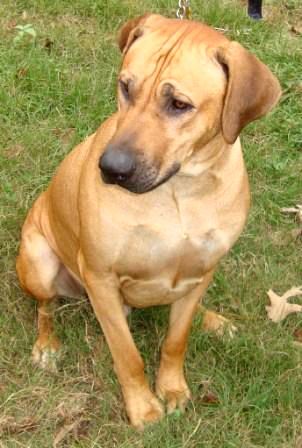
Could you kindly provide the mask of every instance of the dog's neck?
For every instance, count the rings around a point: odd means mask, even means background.
[[[212,139],[206,144],[199,148],[196,148],[190,157],[182,163],[182,165],[178,175],[181,176],[192,177],[196,178],[207,171],[216,167],[218,170],[222,163],[225,164],[230,157],[234,147],[240,145],[239,139],[232,145],[227,144],[221,133],[219,133]]]

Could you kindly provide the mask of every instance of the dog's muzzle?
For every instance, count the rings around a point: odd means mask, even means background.
[[[103,182],[110,184],[116,184],[134,193],[144,193],[154,189],[155,188],[166,181],[179,170],[180,165],[176,163],[162,176],[159,177],[159,167],[151,163],[146,161],[142,153],[136,151],[132,151],[127,148],[109,144],[99,160],[99,166]]]

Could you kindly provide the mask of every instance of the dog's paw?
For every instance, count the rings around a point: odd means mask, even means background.
[[[159,401],[155,396],[150,390],[145,390],[143,393],[139,392],[126,400],[126,406],[127,412],[130,422],[135,428],[139,430],[143,430],[145,425],[149,423],[153,423],[159,420],[163,417],[164,413],[163,407]]]
[[[165,401],[167,406],[167,413],[169,414],[178,409],[183,412],[188,402],[191,398],[191,393],[182,372],[178,372],[174,373],[170,372],[160,371],[157,379],[156,386],[156,392],[158,396],[161,400]]]
[[[60,345],[60,343],[58,339],[54,337],[50,341],[46,342],[42,342],[38,339],[35,344],[32,351],[32,360],[34,364],[43,369],[50,372],[57,373],[57,366],[56,362],[58,357],[58,353]]]

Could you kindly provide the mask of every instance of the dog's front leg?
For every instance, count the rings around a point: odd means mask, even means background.
[[[163,409],[160,403],[150,389],[144,373],[144,363],[133,341],[124,313],[122,300],[119,292],[117,279],[111,274],[101,276],[91,272],[85,272],[84,277],[87,290],[92,306],[103,331],[110,349],[113,358],[115,371],[120,382],[126,406],[128,416],[132,425],[142,430],[144,423],[156,421],[161,418],[163,414]]]
[[[184,376],[183,367],[188,338],[193,318],[200,300],[205,292],[213,276],[213,271],[204,276],[202,283],[198,286],[186,296],[180,299],[171,305],[169,321],[169,329],[165,340],[162,347],[161,358],[156,384],[156,391],[158,396],[167,403],[167,408],[168,414],[177,408],[184,410],[185,406],[191,395]]]

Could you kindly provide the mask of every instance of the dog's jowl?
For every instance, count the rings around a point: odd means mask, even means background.
[[[185,406],[191,394],[182,370],[191,323],[198,304],[207,289],[218,261],[228,252],[242,231],[249,210],[249,188],[238,135],[244,126],[267,113],[277,102],[280,95],[279,83],[266,66],[240,45],[205,25],[192,21],[167,19],[157,15],[147,15],[127,22],[122,29],[119,40],[123,61],[118,80],[118,111],[70,153],[60,165],[47,190],[38,197],[25,221],[17,264],[18,277],[23,288],[38,301],[38,338],[33,349],[33,360],[42,367],[53,368],[54,356],[60,344],[53,332],[52,301],[62,295],[74,297],[86,291],[109,346],[123,394],[130,423],[139,428],[162,417],[165,403],[168,412]],[[151,391],[144,373],[143,361],[133,341],[124,312],[125,306],[142,307],[171,304],[169,327],[162,349],[155,394]]]

